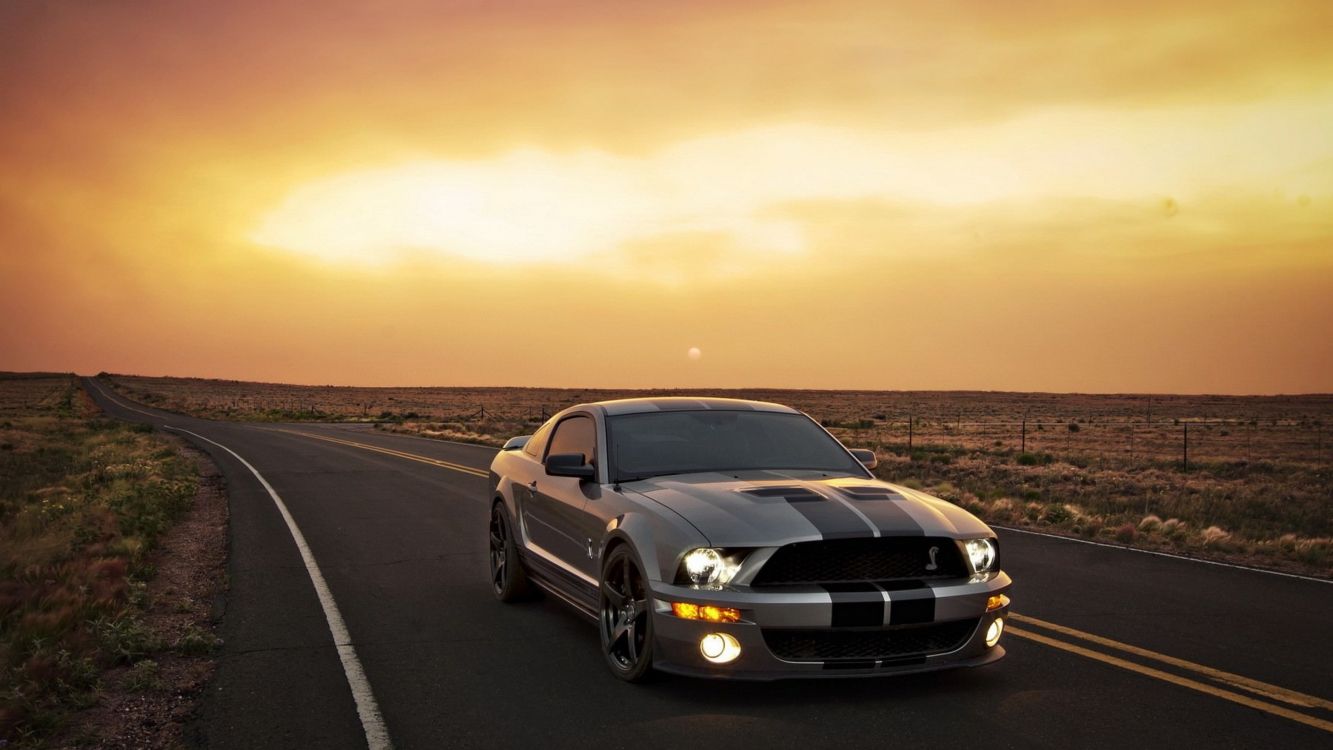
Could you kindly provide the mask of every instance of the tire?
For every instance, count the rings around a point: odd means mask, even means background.
[[[599,631],[603,654],[610,669],[615,676],[628,682],[640,682],[649,678],[653,673],[652,596],[641,566],[629,545],[619,545],[611,552],[604,563],[600,585]]]
[[[503,602],[519,601],[529,597],[532,589],[519,558],[517,543],[508,513],[503,502],[496,502],[493,506],[489,527],[489,560],[492,590],[497,599]]]

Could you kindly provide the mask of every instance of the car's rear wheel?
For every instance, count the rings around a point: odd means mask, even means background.
[[[502,502],[496,502],[493,507],[489,527],[489,556],[491,579],[493,592],[499,601],[510,602],[525,598],[530,592],[530,585],[518,556],[517,544],[506,508]]]
[[[652,598],[645,578],[632,550],[623,544],[612,551],[604,564],[600,586],[600,608],[599,627],[603,652],[612,672],[621,679],[632,682],[641,681],[651,674],[653,657]]]

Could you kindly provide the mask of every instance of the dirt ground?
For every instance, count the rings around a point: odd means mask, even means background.
[[[168,532],[152,559],[158,573],[146,586],[145,622],[166,647],[151,657],[158,667],[150,678],[132,674],[132,668],[121,667],[105,674],[97,705],[73,716],[63,736],[50,744],[57,747],[115,750],[134,748],[172,748],[184,746],[183,728],[197,709],[199,700],[216,666],[215,653],[221,644],[214,632],[222,613],[226,582],[228,505],[223,476],[210,459],[203,453],[171,437],[199,466],[200,484],[193,508]]]

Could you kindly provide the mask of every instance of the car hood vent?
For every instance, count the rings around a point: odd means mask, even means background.
[[[819,501],[825,500],[825,497],[814,491],[802,486],[767,486],[763,487],[742,488],[738,491],[751,496],[763,498],[780,498],[788,502]]]
[[[854,500],[883,500],[904,499],[903,496],[885,487],[869,486],[843,486],[837,488],[841,493]]]

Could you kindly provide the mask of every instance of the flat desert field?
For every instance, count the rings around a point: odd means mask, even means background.
[[[804,410],[850,446],[872,448],[879,452],[881,478],[926,490],[969,509],[991,523],[1333,577],[1333,395],[1268,396],[1104,395],[1033,393],[773,390],[628,390],[464,387],[382,388],[288,385],[219,380],[104,375],[105,381],[126,396],[157,407],[207,418],[255,421],[366,421],[386,430],[497,446],[512,435],[526,434],[559,409],[581,402],[648,395],[707,395],[775,401]]]

